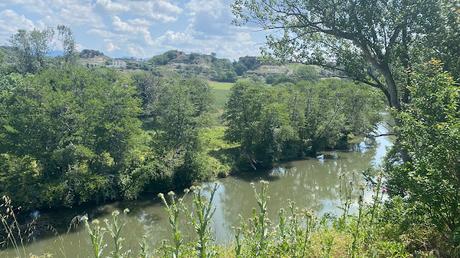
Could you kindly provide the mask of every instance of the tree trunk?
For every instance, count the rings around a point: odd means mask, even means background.
[[[392,74],[388,65],[389,64],[382,64],[379,68],[383,76],[384,76],[389,95],[390,99],[389,98],[390,103],[389,103],[391,107],[392,107],[399,111],[401,110],[401,106],[398,91],[398,89]]]

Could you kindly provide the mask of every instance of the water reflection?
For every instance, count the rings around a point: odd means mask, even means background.
[[[230,177],[216,181],[219,186],[213,204],[216,208],[212,223],[212,229],[217,242],[224,243],[233,240],[233,232],[232,227],[240,222],[239,214],[246,219],[250,216],[253,207],[257,206],[250,183],[262,180],[270,181],[269,190],[270,199],[268,203],[270,219],[276,220],[277,212],[280,208],[286,208],[289,199],[295,202],[299,208],[307,208],[315,211],[320,215],[327,213],[339,215],[340,193],[343,185],[352,182],[356,189],[358,184],[363,183],[362,172],[370,167],[380,165],[388,147],[391,146],[391,138],[386,137],[378,137],[373,141],[367,140],[355,146],[352,151],[327,153],[323,158],[314,158],[282,164],[268,172],[260,173],[249,172],[241,176]],[[148,197],[142,200],[127,202],[118,202],[100,206],[94,209],[74,211],[72,215],[87,213],[91,216],[101,219],[107,218],[114,209],[130,208],[131,212],[126,219],[125,241],[124,245],[134,249],[138,248],[138,241],[140,236],[147,234],[149,243],[158,246],[161,240],[169,237],[169,232],[167,216],[157,199],[152,197]],[[85,231],[80,229],[72,233],[41,239],[26,247],[26,252],[35,254],[52,253],[59,257],[63,256],[74,257],[86,257],[90,255],[89,240]],[[41,216],[51,222],[60,221],[68,224],[71,219],[61,219],[70,217],[70,214],[42,214]],[[13,250],[4,250],[0,252],[0,257],[9,257],[15,255]],[[369,188],[364,195],[365,200],[371,200],[371,193]],[[378,133],[383,133],[387,131],[384,125],[380,125]],[[191,228],[183,227],[183,231],[191,235]],[[190,195],[184,200],[190,205]],[[208,183],[203,186],[209,188],[214,183]],[[357,190],[352,194],[356,198],[358,194]],[[182,224],[187,224],[185,218]],[[64,254],[58,250],[64,250]]]

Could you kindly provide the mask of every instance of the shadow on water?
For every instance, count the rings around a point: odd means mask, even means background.
[[[239,213],[244,218],[248,218],[256,204],[253,191],[250,183],[265,180],[270,182],[269,191],[270,198],[268,202],[270,219],[276,220],[279,208],[286,208],[289,200],[294,201],[299,208],[311,209],[321,215],[328,213],[335,215],[339,214],[341,183],[346,182],[352,182],[357,185],[363,182],[362,173],[370,167],[375,167],[381,164],[382,159],[391,143],[391,137],[378,137],[374,140],[369,139],[357,144],[349,151],[341,151],[321,153],[318,158],[311,158],[283,163],[276,166],[270,170],[241,173],[226,178],[203,184],[204,190],[217,183],[219,187],[212,205],[217,208],[212,221],[212,229],[215,239],[219,243],[225,243],[231,241],[233,237],[233,226],[240,224]],[[27,253],[41,254],[46,253],[53,253],[59,257],[63,256],[55,250],[65,249],[67,257],[88,257],[90,253],[90,243],[86,232],[81,225],[67,233],[69,222],[76,216],[81,216],[87,214],[89,218],[102,220],[108,218],[113,211],[127,208],[131,210],[125,218],[126,226],[124,232],[125,241],[124,245],[136,251],[139,238],[145,234],[151,245],[156,246],[164,239],[169,239],[169,229],[167,216],[158,198],[152,194],[146,194],[136,200],[113,202],[101,205],[87,205],[74,208],[40,212],[37,220],[46,225],[51,225],[58,230],[53,233],[45,232],[36,236],[36,241],[26,246]],[[0,251],[0,257],[10,257],[15,255],[14,250],[8,249]],[[187,235],[191,235],[191,229],[184,227],[183,232]],[[190,194],[185,199],[186,205],[191,205]],[[365,200],[371,198],[370,190],[364,196]],[[357,198],[358,194],[356,190],[352,197]],[[379,126],[379,130],[385,130],[384,126]],[[184,219],[184,225],[188,222]]]

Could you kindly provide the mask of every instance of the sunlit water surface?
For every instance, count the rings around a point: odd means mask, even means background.
[[[219,186],[213,203],[216,209],[213,219],[212,229],[215,239],[218,243],[226,243],[233,239],[233,227],[239,224],[240,220],[239,215],[247,219],[256,203],[250,182],[269,181],[269,192],[270,198],[268,202],[269,212],[271,219],[276,220],[279,208],[287,208],[288,200],[294,201],[299,208],[308,208],[320,215],[327,213],[334,215],[340,214],[340,185],[351,181],[355,187],[354,198],[358,196],[358,185],[363,184],[362,172],[371,167],[378,167],[392,142],[390,137],[377,137],[374,141],[366,140],[355,146],[351,151],[330,153],[337,158],[329,159],[314,158],[284,163],[278,166],[271,171],[262,173],[256,173],[249,171],[244,177],[234,176],[208,183],[203,186],[208,189],[214,182]],[[139,241],[143,235],[147,235],[147,242],[153,246],[158,246],[163,239],[169,239],[168,221],[164,209],[156,197],[152,196],[142,200],[118,202],[95,207],[58,211],[49,214],[44,212],[39,214],[39,221],[44,221],[63,231],[66,225],[70,223],[71,218],[77,215],[87,214],[91,217],[103,220],[110,217],[111,212],[115,210],[129,208],[130,212],[124,219],[126,223],[124,234],[125,240],[123,245],[136,252],[139,247]],[[89,257],[91,253],[89,238],[85,228],[81,226],[69,233],[64,233],[39,237],[32,243],[25,246],[25,253],[41,254],[48,253],[53,254],[57,257]],[[16,252],[11,249],[0,251],[0,257],[16,257]],[[366,188],[364,199],[369,201],[373,195],[371,189]],[[382,124],[378,128],[378,134],[387,132],[386,125]],[[191,235],[190,229],[184,228],[185,233]],[[191,205],[190,198],[186,198],[186,204]]]

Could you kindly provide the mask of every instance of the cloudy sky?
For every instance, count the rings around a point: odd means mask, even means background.
[[[257,55],[264,41],[263,33],[254,28],[231,26],[232,15],[230,8],[231,0],[0,0],[0,45],[8,44],[10,36],[19,29],[27,29],[51,27],[61,24],[66,25],[73,30],[79,49],[87,48],[101,50],[107,55],[114,57],[132,56],[137,57],[148,57],[172,49],[177,49],[192,52],[208,53],[215,52],[220,57],[235,58],[246,55]]]

